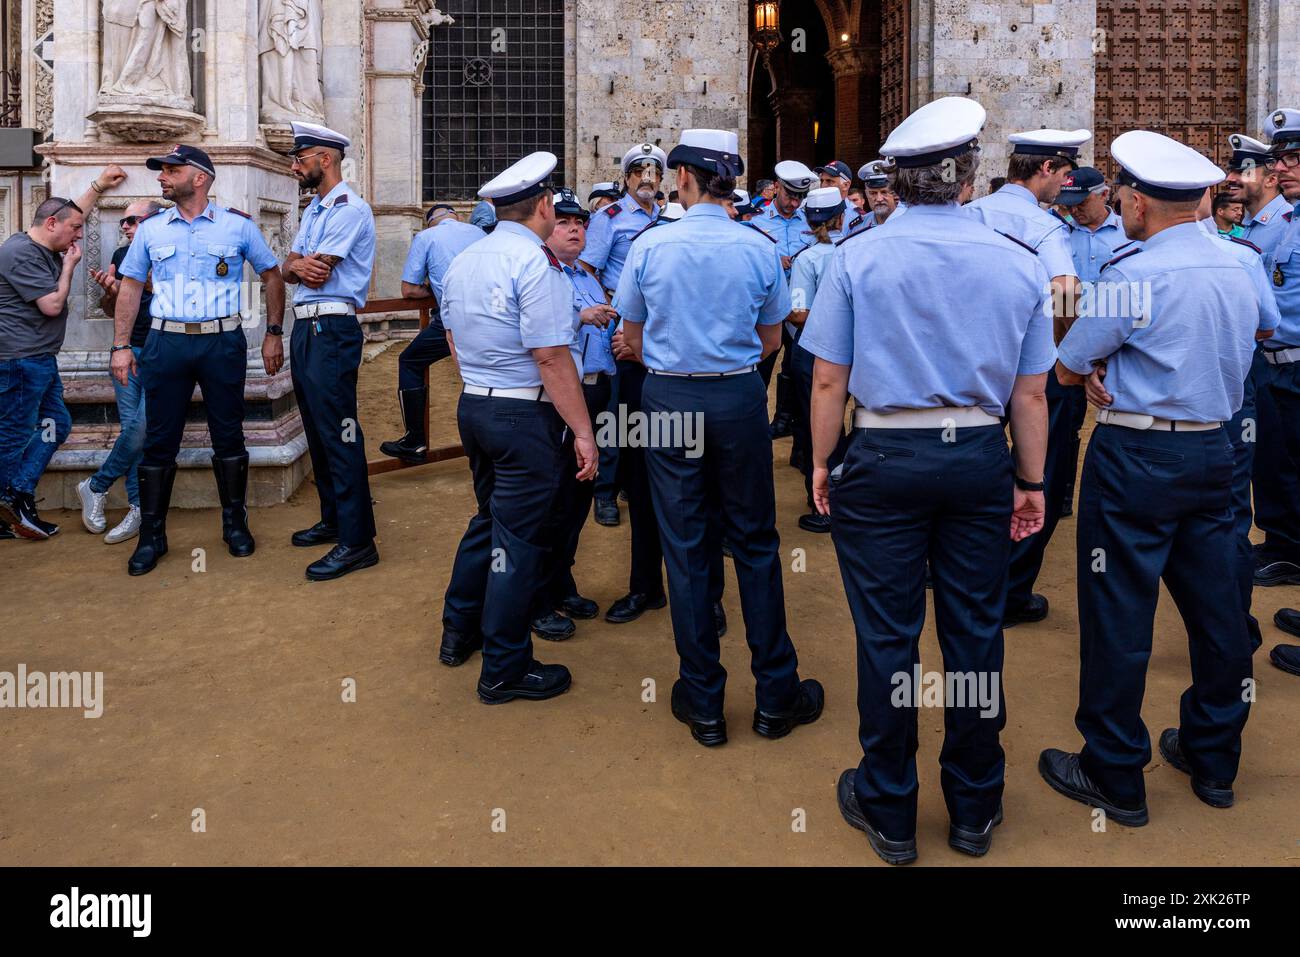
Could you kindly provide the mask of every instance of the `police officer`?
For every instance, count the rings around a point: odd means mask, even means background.
[[[799,405],[794,421],[795,443],[805,451],[803,469],[809,513],[801,516],[798,521],[799,528],[814,533],[828,533],[831,529],[829,518],[817,511],[813,503],[810,417],[814,356],[799,345],[800,335],[831,257],[837,247],[834,238],[841,233],[847,206],[839,189],[834,186],[811,190],[802,208],[817,241],[796,253],[793,259],[791,282],[792,311],[790,321],[797,328],[792,345],[792,374]]]
[[[188,407],[196,384],[201,388],[214,452],[211,461],[222,506],[222,534],[232,556],[245,557],[254,553],[255,541],[247,525],[246,493],[249,463],[243,432],[246,343],[241,320],[241,288],[245,261],[259,274],[265,293],[269,327],[284,313],[284,286],[276,258],[248,214],[211,203],[207,197],[216,174],[207,154],[194,146],[178,145],[166,156],[147,159],[146,167],[159,172],[162,196],[176,205],[141,222],[122,266],[110,363],[112,374],[123,386],[137,367],[129,340],[145,280],[151,277],[153,322],[137,366],[149,413],[143,459],[138,467],[141,520],[140,536],[127,568],[131,575],[148,574],[167,551],[165,524]]]
[[[424,464],[429,441],[426,432],[428,393],[425,377],[428,368],[449,354],[440,308],[443,279],[452,259],[462,250],[487,235],[479,226],[460,222],[451,206],[442,206],[445,212],[414,237],[402,274],[401,287],[403,298],[421,299],[432,296],[437,302],[428,324],[403,350],[399,357],[398,394],[405,432],[398,440],[381,443],[381,453],[411,464]]]
[[[621,164],[626,192],[620,199],[604,208],[591,224],[581,262],[599,278],[602,286],[611,296],[616,289],[632,239],[661,214],[655,199],[664,174],[666,157],[662,149],[650,143],[644,143],[627,150]]]
[[[733,195],[731,208],[734,218],[742,222],[747,222],[760,215],[760,211],[753,203],[747,190],[737,189]]]
[[[573,308],[580,321],[580,369],[588,415],[594,424],[609,405],[611,389],[610,379],[616,368],[611,342],[616,316],[597,280],[576,262],[584,247],[589,216],[571,189],[563,188],[553,196],[557,224],[546,244],[559,260],[573,290]],[[577,631],[572,619],[592,619],[600,612],[595,602],[579,594],[572,572],[582,528],[591,509],[594,483],[577,481],[570,470],[564,470],[559,511],[563,517],[558,527],[546,586],[540,590],[532,627],[536,636],[550,640],[565,640]]]
[[[612,182],[599,182],[594,185],[588,197],[588,204],[591,213],[597,212],[621,198],[622,193],[617,183]]]
[[[1008,164],[1007,183],[994,193],[968,203],[963,209],[987,225],[1034,248],[1051,277],[1056,335],[1058,339],[1074,318],[1078,273],[1072,259],[1067,223],[1040,207],[1038,203],[1054,203],[1063,185],[1075,168],[1080,147],[1092,137],[1087,130],[1066,131],[1043,129],[1009,135],[1012,151]],[[1048,377],[1049,438],[1045,472],[1047,512],[1042,530],[1013,546],[1009,575],[1005,626],[1042,620],[1049,613],[1046,596],[1032,592],[1050,539],[1060,516],[1074,444],[1073,422],[1078,418],[1077,399],[1072,411],[1068,393],[1054,377]]]
[[[1181,614],[1190,642],[1192,684],[1181,701],[1180,725],[1161,734],[1160,753],[1174,767],[1191,774],[1193,793],[1213,807],[1230,807],[1249,704],[1241,690],[1251,675],[1251,650],[1237,587],[1232,501],[1233,450],[1223,426],[1239,409],[1259,323],[1258,300],[1249,274],[1221,242],[1207,242],[1195,220],[1205,189],[1223,180],[1223,172],[1194,150],[1152,131],[1129,131],[1113,140],[1110,154],[1119,167],[1126,233],[1142,244],[1128,248],[1105,266],[1100,279],[1121,292],[1073,326],[1060,344],[1057,375],[1066,382],[1098,381],[1105,361],[1104,394],[1085,460],[1078,507],[1077,568],[1081,638],[1080,700],[1075,722],[1086,743],[1079,754],[1049,748],[1040,755],[1039,772],[1063,796],[1103,809],[1110,819],[1127,826],[1143,826],[1148,820],[1143,769],[1150,758],[1150,740],[1140,712],[1162,578]]]
[[[1001,690],[1006,563],[1011,543],[1042,526],[1046,423],[1044,379],[1055,358],[1046,304],[1048,276],[1038,254],[964,214],[956,202],[975,182],[985,110],[972,100],[946,96],[915,111],[893,131],[880,151],[897,164],[893,183],[909,214],[886,228],[858,232],[838,246],[820,286],[800,344],[816,356],[812,405],[815,502],[830,522],[858,642],[858,703],[863,761],[838,779],[837,796],[845,822],[865,832],[875,852],[890,864],[916,859],[918,644],[925,617],[924,568],[928,559],[933,571],[936,624],[946,673],[981,676],[985,692],[946,702],[941,782],[950,818],[950,846],[971,856],[986,854],[1000,816],[1005,762],[998,735],[1005,722]],[[843,464],[830,474],[848,393],[859,403]],[[1015,452],[1009,452],[1000,416],[1009,415]]]
[[[493,199],[498,221],[492,235],[465,249],[451,264],[444,281],[443,318],[464,385],[457,414],[461,438],[472,471],[478,508],[460,542],[446,595],[440,661],[459,666],[479,647],[484,652],[477,696],[494,705],[518,698],[541,700],[563,693],[572,682],[568,668],[536,662],[529,633],[534,597],[545,582],[547,554],[555,540],[563,470],[575,470],[580,481],[594,477],[597,452],[576,363],[581,362],[572,288],[557,257],[544,245],[556,225],[552,193],[545,183],[558,161],[550,152],[535,152],[514,164],[479,189],[479,196]]]
[[[682,669],[672,692],[672,714],[690,726],[694,739],[709,747],[727,740],[723,704],[725,680],[709,590],[702,587],[710,561],[711,510],[718,509],[733,555],[757,688],[754,730],[772,739],[819,718],[825,696],[818,682],[798,679],[796,652],[787,633],[766,412],[766,391],[756,370],[763,353],[777,348],[780,324],[791,312],[778,250],[760,229],[730,220],[722,206],[743,169],[735,132],[687,129],[669,157],[685,213],[680,221],[647,231],[632,247],[613,304],[621,317],[624,342],[648,367],[642,407],[662,423],[677,421],[701,429],[697,442],[667,441],[646,450],[668,575],[672,621]]]
[[[1268,389],[1280,415],[1279,421],[1288,454],[1292,463],[1300,463],[1300,215],[1295,211],[1300,209],[1300,109],[1279,109],[1270,116],[1268,124],[1272,134],[1271,152],[1283,197],[1296,208],[1282,215],[1286,225],[1265,262],[1281,317],[1279,328],[1274,337],[1264,344],[1263,355],[1270,368]],[[1292,674],[1300,675],[1300,645],[1280,644],[1271,649],[1270,660],[1275,666]],[[1289,634],[1300,635],[1300,611],[1284,607],[1275,614],[1274,623]]]
[[[865,212],[861,221],[851,221],[848,232],[852,233],[872,225],[881,225],[893,215],[899,206],[899,201],[890,184],[886,161],[876,160],[865,164],[859,171],[859,176],[864,182],[866,204],[869,209]]]
[[[363,436],[357,416],[357,377],[364,337],[355,314],[365,305],[375,253],[376,237],[372,210],[342,178],[341,164],[350,140],[338,132],[314,123],[293,123],[293,170],[301,186],[316,193],[302,214],[298,234],[281,271],[286,282],[295,286],[290,348],[292,380],[307,439],[320,506],[320,521],[291,535],[292,544],[302,548],[334,543],[332,550],[305,569],[308,581],[332,580],[379,562]],[[268,373],[274,375],[283,363],[282,329],[272,324],[262,350]]]
[[[847,164],[839,160],[834,160],[824,166],[817,167],[813,170],[819,175],[820,188],[835,188],[846,203],[853,179],[853,174]],[[848,234],[849,226],[853,223],[846,218],[840,228],[836,229],[832,238],[832,242],[836,242]]]

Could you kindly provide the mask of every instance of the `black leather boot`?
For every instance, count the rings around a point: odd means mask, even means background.
[[[211,459],[222,506],[222,535],[230,554],[235,557],[246,557],[254,554],[255,542],[247,523],[247,510],[245,504],[249,464],[249,454],[245,453],[238,456],[221,458],[215,455]]]
[[[380,450],[383,454],[411,464],[424,464],[428,445],[426,430],[426,411],[428,400],[428,390],[426,386],[415,389],[399,390],[399,400],[405,433],[399,440],[381,443]]]
[[[159,559],[168,551],[165,523],[176,472],[175,464],[164,467],[141,465],[137,467],[141,513],[141,524],[136,548],[128,563],[128,574],[135,576],[146,574],[155,568]]]

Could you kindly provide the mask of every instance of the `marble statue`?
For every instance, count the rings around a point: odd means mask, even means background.
[[[323,120],[324,110],[321,66],[323,18],[321,0],[261,0],[259,21],[258,48],[262,89],[261,116],[265,123],[288,123],[295,120]]]
[[[192,105],[188,48],[187,8],[185,0],[104,0],[103,7],[101,97],[144,97],[164,105]]]

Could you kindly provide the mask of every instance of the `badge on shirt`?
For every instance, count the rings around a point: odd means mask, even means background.
[[[1284,284],[1285,278],[1279,266],[1275,266],[1272,278],[1275,286],[1281,288]]]
[[[219,277],[225,277],[228,273],[229,269],[228,265],[225,261],[224,257],[221,257],[215,268],[216,275]]]

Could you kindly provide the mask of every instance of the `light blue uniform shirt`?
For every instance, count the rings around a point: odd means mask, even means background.
[[[1281,322],[1275,336],[1265,342],[1264,348],[1300,347],[1300,202],[1296,207],[1286,224],[1272,251],[1265,260],[1265,266],[1281,317]]]
[[[814,302],[817,291],[828,264],[836,248],[833,243],[817,243],[797,253],[792,265],[790,283],[792,310],[810,310]]]
[[[1064,221],[1041,208],[1035,196],[1026,188],[1018,184],[1007,183],[996,192],[968,203],[962,208],[966,214],[978,219],[989,227],[1014,237],[1037,251],[1049,277],[1077,275],[1067,234],[1068,226]]]
[[[1242,407],[1244,378],[1249,374],[1260,317],[1260,304],[1253,280],[1224,240],[1208,239],[1197,223],[1183,223],[1163,230],[1104,269],[1101,283],[1133,289],[1132,295],[1109,297],[1110,305],[1075,321],[1059,346],[1061,364],[1079,374],[1089,374],[1102,359],[1108,362],[1104,388],[1113,396],[1112,410],[1194,422],[1228,421]]]
[[[454,257],[465,248],[487,235],[484,230],[474,225],[449,219],[422,231],[414,237],[401,277],[402,281],[416,285],[428,285],[435,298],[441,302],[446,271]]]
[[[647,369],[686,373],[729,372],[760,362],[762,347],[756,324],[773,325],[785,320],[791,311],[790,295],[776,245],[762,232],[748,224],[731,221],[722,205],[696,202],[680,220],[651,229],[634,243],[612,304],[624,322],[645,322],[642,354]]]
[[[657,221],[660,211],[656,203],[651,205],[651,213],[647,214],[631,195],[625,195],[617,201],[608,205],[590,217],[585,246],[579,258],[597,271],[604,289],[616,290],[628,256],[631,240],[651,223]]]
[[[1104,265],[1114,257],[1117,248],[1129,242],[1120,217],[1111,210],[1101,225],[1094,230],[1076,224],[1070,227],[1068,236],[1074,264],[1079,278],[1086,282],[1096,282]]]
[[[802,249],[817,242],[802,207],[796,209],[793,215],[787,218],[780,215],[774,202],[760,215],[751,221],[775,240],[781,257],[792,257]],[[784,273],[789,279],[789,269]]]
[[[376,232],[371,208],[344,182],[339,182],[324,198],[317,194],[303,212],[299,230],[291,250],[305,257],[316,253],[341,257],[325,283],[316,290],[301,282],[295,287],[293,304],[300,305],[318,302],[346,302],[359,309],[365,306],[375,256]]]
[[[537,387],[542,384],[540,371],[530,349],[569,345],[577,367],[580,363],[572,287],[559,263],[530,229],[516,222],[500,221],[492,233],[463,250],[453,261],[446,274],[441,314],[445,328],[452,333],[461,375],[465,384],[497,388]]]
[[[1252,217],[1249,212],[1245,213],[1242,223],[1243,233],[1242,237],[1259,247],[1265,256],[1270,254],[1282,238],[1288,222],[1284,216],[1292,207],[1280,193],[1261,209],[1256,217]]]
[[[259,274],[280,264],[251,218],[211,203],[188,224],[175,206],[141,221],[121,268],[121,275],[143,282],[152,274],[153,296],[150,309],[151,317],[176,321],[199,321],[224,318],[240,314],[245,260]],[[224,277],[216,272],[223,261],[226,265]]]
[[[881,414],[911,409],[978,406],[991,415],[1002,417],[1017,375],[1041,374],[1052,368],[1055,360],[1050,315],[1049,278],[1040,258],[964,213],[956,204],[912,206],[896,224],[892,215],[884,227],[858,233],[837,248],[822,280],[799,345],[828,362],[851,366],[849,390],[860,406]]]
[[[617,370],[612,350],[613,323],[603,329],[595,325],[583,323],[579,325],[581,361],[578,368],[583,375],[602,372],[612,374]],[[573,287],[573,307],[576,314],[591,306],[607,304],[605,294],[598,281],[581,267],[562,266]]]

